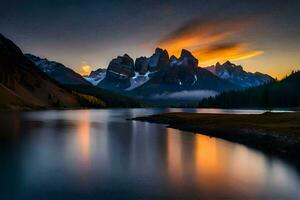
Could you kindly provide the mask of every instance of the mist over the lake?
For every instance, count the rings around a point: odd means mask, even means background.
[[[191,100],[195,101],[210,97],[213,97],[220,93],[212,90],[193,90],[189,91],[185,90],[184,91],[176,92],[173,93],[159,94],[152,96],[153,99],[165,99],[178,100],[182,99]]]

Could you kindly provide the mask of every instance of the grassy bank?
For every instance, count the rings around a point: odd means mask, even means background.
[[[215,114],[180,113],[167,113],[156,115],[135,118],[132,120],[144,121],[158,123],[168,124],[170,127],[186,131],[217,137],[231,141],[240,143],[265,151],[291,159],[300,163],[300,112],[293,113],[266,113],[258,115],[253,115]]]

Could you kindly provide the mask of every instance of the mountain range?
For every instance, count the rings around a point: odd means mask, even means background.
[[[257,72],[253,73],[244,71],[242,66],[238,65],[236,65],[228,61],[223,64],[218,63],[215,65],[208,67],[205,68],[220,78],[227,80],[234,84],[241,86],[242,88],[246,88],[253,87],[261,85],[268,83],[275,81],[274,80],[271,76]]]
[[[167,50],[157,48],[152,56],[148,57],[139,57],[134,61],[129,55],[125,54],[114,59],[108,65],[107,70],[101,69],[92,72],[89,76],[84,78],[98,87],[130,95],[145,100],[143,101],[158,102],[166,101],[173,104],[182,104],[196,102],[205,97],[212,96],[224,91],[239,90],[264,84],[274,81],[274,79],[268,75],[257,72],[253,73],[244,71],[242,67],[233,64],[228,61],[222,65],[218,63],[214,66],[203,68],[198,66],[198,60],[188,51],[183,49],[179,58],[173,56],[169,57]],[[194,95],[184,95],[188,92]]]
[[[100,68],[91,72],[89,76],[82,76],[60,63],[43,58],[30,54],[23,54],[21,50],[11,41],[1,35],[0,40],[1,94],[6,97],[7,101],[2,99],[2,105],[9,105],[9,107],[25,106],[30,107],[87,107],[91,106],[102,107],[136,107],[141,105],[141,103],[150,106],[195,105],[202,99],[230,91],[237,91],[262,85],[276,81],[268,75],[257,72],[253,73],[244,71],[242,67],[234,64],[228,61],[223,64],[218,63],[213,66],[203,68],[199,66],[198,60],[188,51],[183,49],[179,57],[170,56],[167,50],[157,48],[153,54],[149,57],[140,57],[134,60],[127,54],[114,58],[109,64],[107,68]],[[6,102],[10,99],[13,103]]]

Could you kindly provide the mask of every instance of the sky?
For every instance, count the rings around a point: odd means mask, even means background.
[[[190,50],[199,61],[199,65],[203,67],[229,60],[237,64],[241,64],[245,70],[253,72],[258,71],[269,74],[280,79],[294,70],[300,70],[300,1],[294,0],[182,0],[141,0],[137,1],[121,0],[33,0],[0,0],[1,5],[0,20],[0,32],[13,41],[26,53],[30,53],[60,62],[78,72],[85,74],[98,68],[106,68],[113,57],[127,53],[134,59],[141,56],[151,56],[157,46],[168,50],[170,54],[179,55],[182,48]]]

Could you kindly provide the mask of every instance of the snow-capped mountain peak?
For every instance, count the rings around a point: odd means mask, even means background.
[[[227,80],[244,88],[252,87],[268,83],[274,81],[274,79],[270,76],[266,74],[258,73],[260,72],[253,73],[244,71],[243,67],[239,65],[234,64],[229,61],[228,61],[223,64],[218,63],[215,65],[208,67],[205,68],[217,76],[223,79]]]

